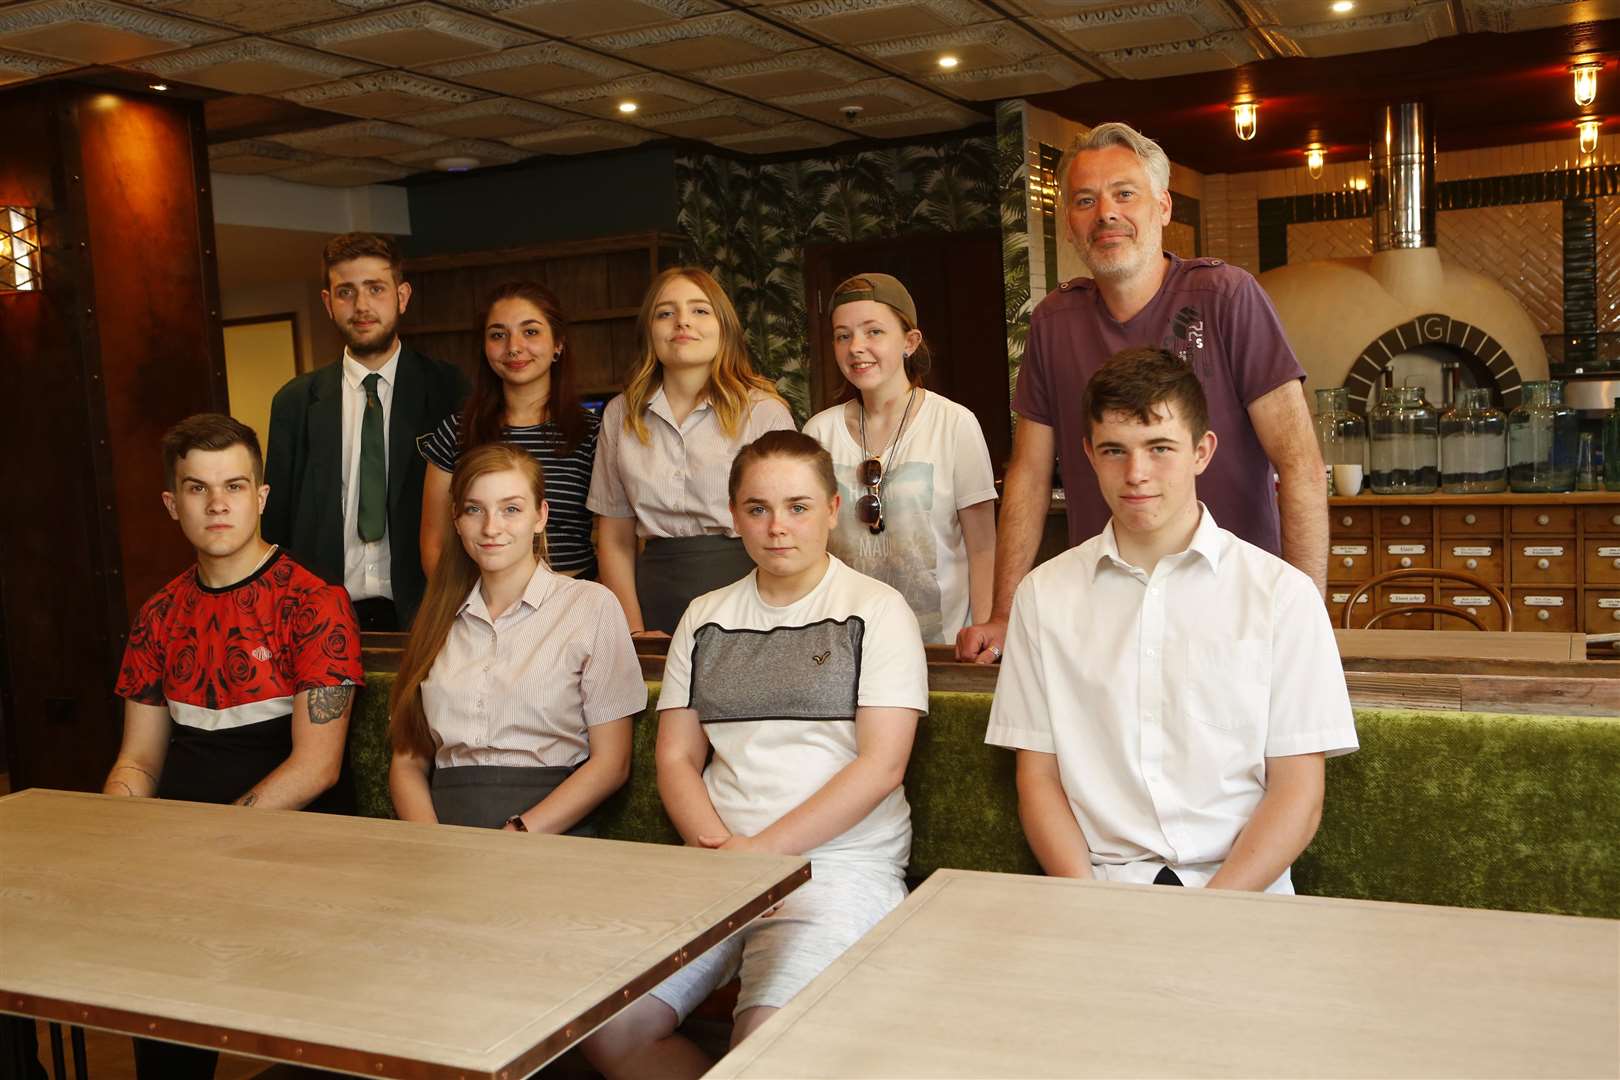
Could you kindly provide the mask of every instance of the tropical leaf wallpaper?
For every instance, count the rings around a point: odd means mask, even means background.
[[[1000,194],[999,219],[1002,231],[1004,282],[1009,372],[1009,402],[1026,344],[1032,308],[1027,186],[1029,165],[1025,150],[1024,105],[1017,101],[1006,101],[997,107],[996,184]]]
[[[803,281],[803,248],[808,244],[864,241],[917,232],[963,231],[993,227],[1000,221],[995,141],[986,136],[963,136],[920,145],[895,146],[842,155],[763,163],[699,154],[684,154],[676,158],[678,220],[690,243],[689,260],[710,269],[730,294],[748,335],[751,353],[760,370],[774,380],[802,424],[810,407],[808,320]]]

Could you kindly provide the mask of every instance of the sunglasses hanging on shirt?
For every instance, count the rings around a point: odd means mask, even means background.
[[[873,536],[884,532],[882,488],[886,473],[893,464],[893,457],[914,401],[916,390],[913,386],[886,455],[888,467],[867,449],[866,442],[864,401],[860,401],[859,426],[862,452],[865,457],[858,469],[858,479],[868,492],[857,500],[855,509],[858,522],[867,526]]]

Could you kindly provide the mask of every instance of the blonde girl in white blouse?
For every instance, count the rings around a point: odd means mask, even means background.
[[[620,606],[607,587],[550,572],[543,559],[546,509],[543,473],[534,458],[521,448],[498,442],[463,453],[450,480],[450,510],[460,544],[447,545],[431,579],[402,658],[391,701],[390,793],[401,819],[551,833],[589,833],[589,815],[628,778],[633,718],[645,708],[647,691]]]

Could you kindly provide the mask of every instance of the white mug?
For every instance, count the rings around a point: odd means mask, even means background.
[[[1358,494],[1361,489],[1363,480],[1363,467],[1358,464],[1334,464],[1332,468],[1335,493],[1339,495],[1353,496]]]

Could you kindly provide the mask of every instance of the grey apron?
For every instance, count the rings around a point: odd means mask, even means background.
[[[716,534],[695,537],[647,539],[636,563],[636,586],[645,629],[672,633],[689,603],[698,596],[733,583],[755,568],[740,539]]]
[[[573,773],[576,767],[506,766],[460,766],[436,768],[432,776],[431,791],[435,813],[441,823],[486,828],[501,828],[506,820],[535,806]],[[593,814],[568,831],[568,835],[595,836]]]

